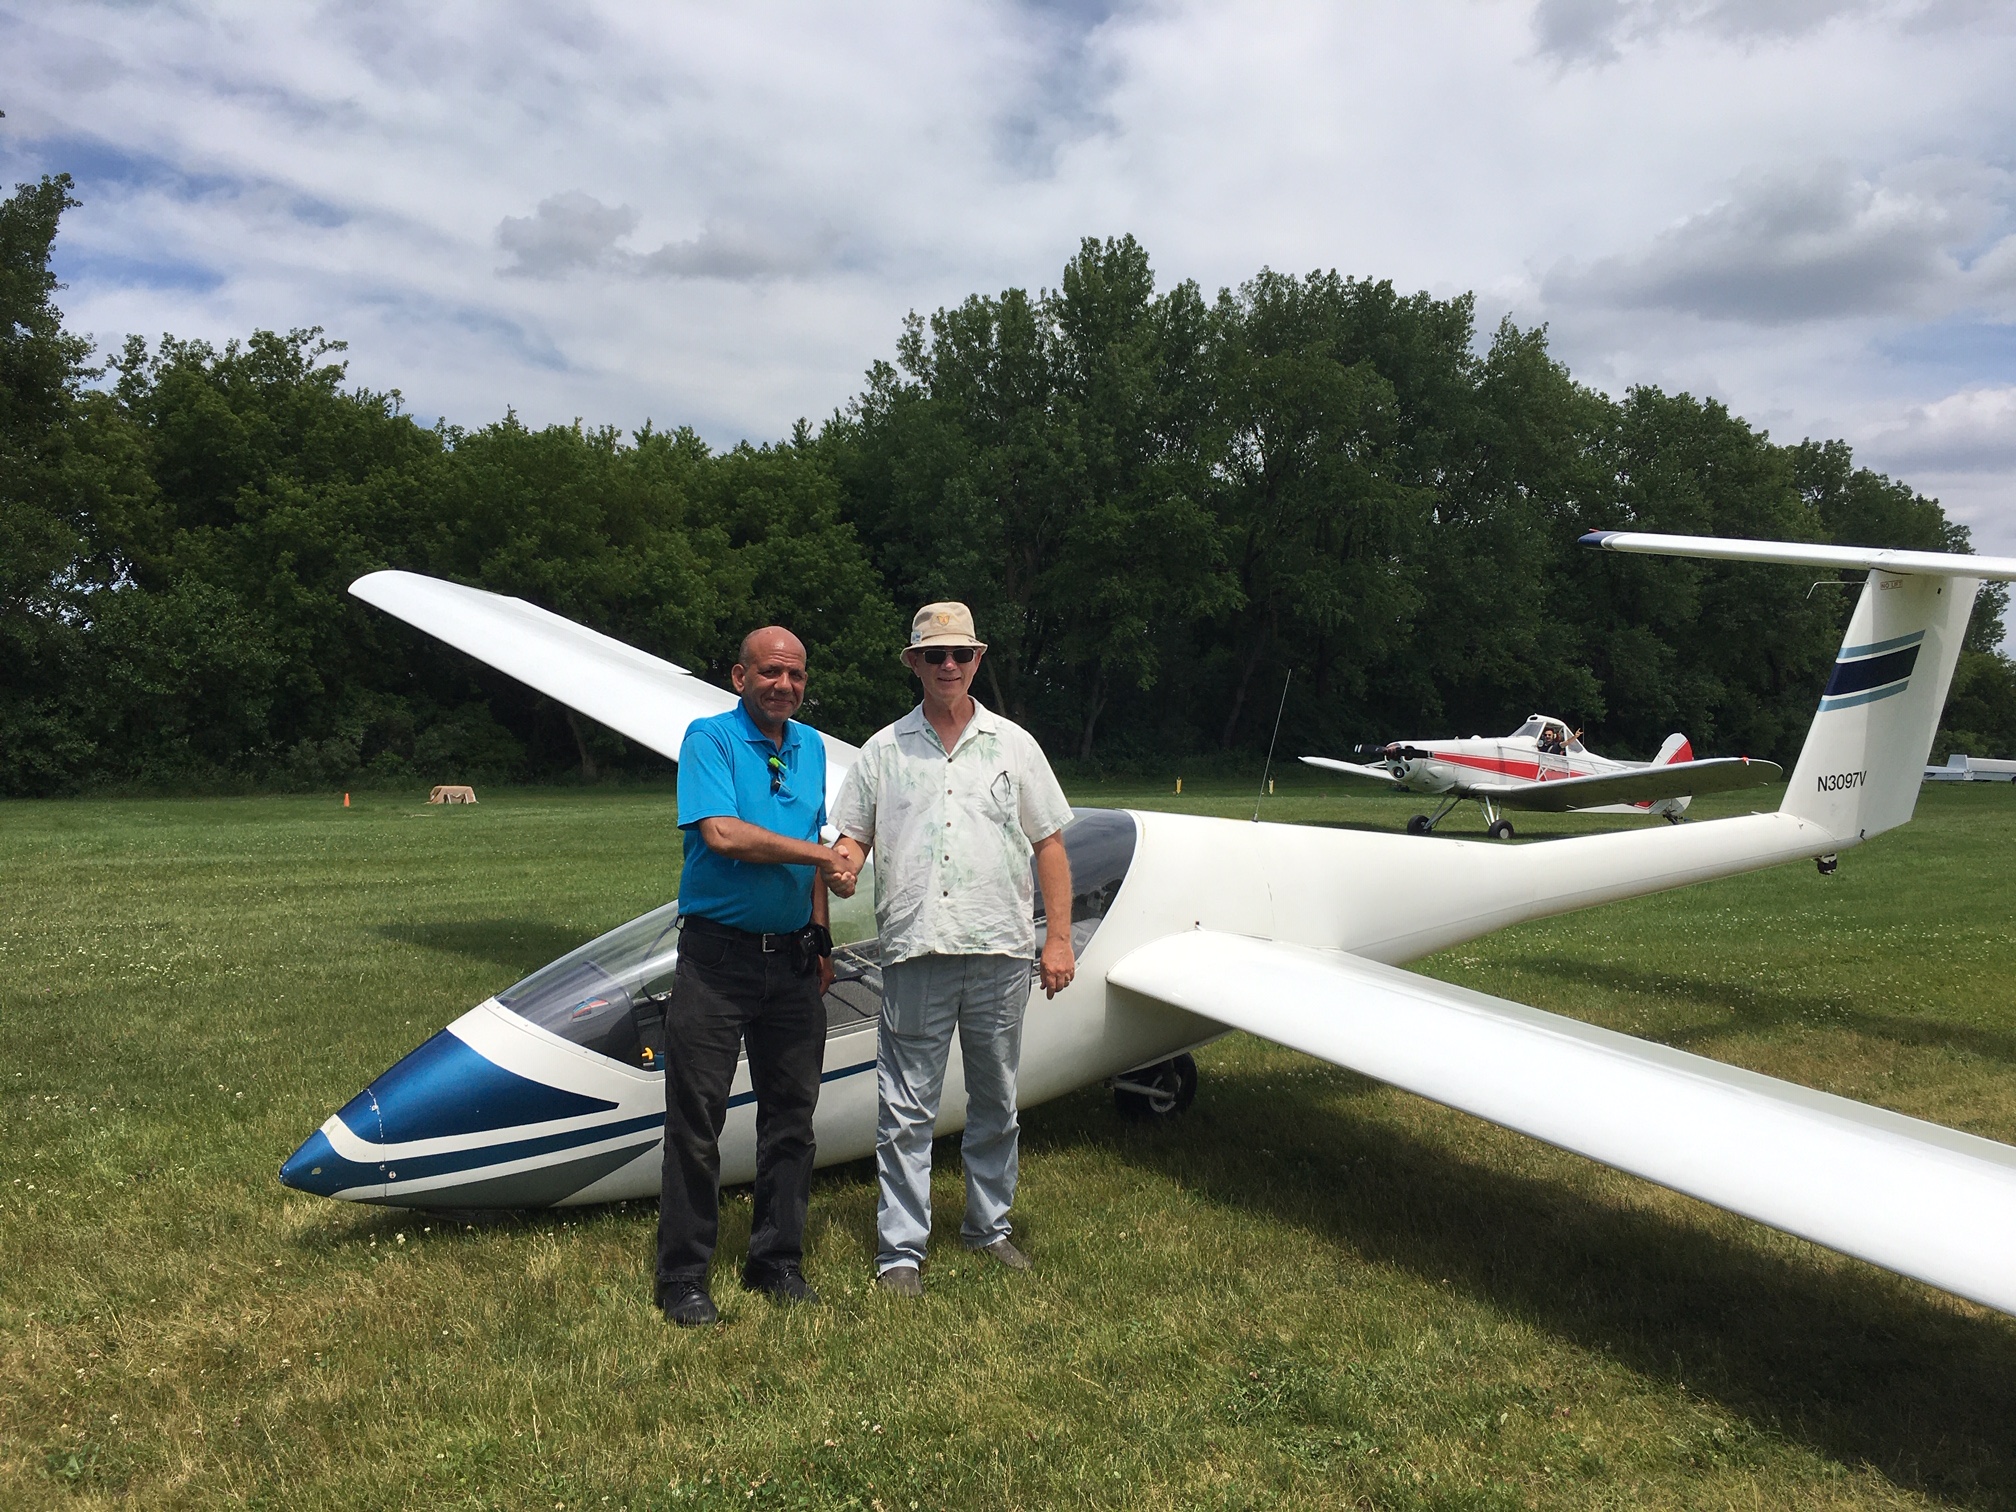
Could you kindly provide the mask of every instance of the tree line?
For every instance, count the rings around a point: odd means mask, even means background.
[[[1210,298],[1188,281],[1158,291],[1147,253],[1130,237],[1083,243],[1051,291],[1010,290],[911,318],[844,408],[777,441],[713,450],[687,428],[417,424],[398,395],[348,385],[339,343],[311,328],[226,343],[133,337],[101,361],[64,325],[49,259],[72,185],[56,175],[0,201],[0,794],[50,794],[98,787],[545,779],[663,770],[662,760],[349,598],[348,582],[378,567],[408,568],[523,597],[721,681],[745,628],[776,619],[808,643],[815,723],[856,740],[907,706],[906,676],[892,653],[915,603],[962,597],[991,643],[979,691],[1067,758],[1165,772],[1177,758],[1236,760],[1265,746],[1289,669],[1289,755],[1405,734],[1497,732],[1540,708],[1581,723],[1598,750],[1645,754],[1678,728],[1702,751],[1787,758],[1801,742],[1853,596],[1795,569],[1622,558],[1576,547],[1583,530],[1622,527],[1966,551],[1968,532],[1908,486],[1856,465],[1845,442],[1777,443],[1717,403],[1643,386],[1616,400],[1574,381],[1538,331],[1504,322],[1480,341],[1472,299],[1399,293],[1389,281],[1268,272]],[[2016,667],[1998,651],[2000,596],[1978,609],[1937,752],[2016,753]]]

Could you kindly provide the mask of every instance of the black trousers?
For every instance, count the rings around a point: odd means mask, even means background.
[[[801,1261],[815,1150],[813,1124],[825,1049],[825,1015],[816,973],[796,975],[788,951],[762,952],[758,941],[688,927],[683,933],[666,1018],[666,1128],[656,1276],[659,1300],[676,1280],[705,1280],[718,1235],[719,1136],[724,1123],[739,1050],[746,1044],[757,1111],[757,1157],[753,1222],[744,1276],[757,1285]]]

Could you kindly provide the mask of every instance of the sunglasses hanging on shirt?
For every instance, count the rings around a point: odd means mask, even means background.
[[[779,755],[770,755],[767,760],[770,776],[770,790],[773,795],[781,791],[786,769],[785,764]]]
[[[933,666],[942,665],[948,655],[958,664],[963,666],[970,663],[976,654],[976,649],[972,647],[932,647],[922,649],[920,653],[926,663]]]

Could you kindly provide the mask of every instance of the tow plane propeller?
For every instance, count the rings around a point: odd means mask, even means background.
[[[1783,775],[1777,764],[1742,757],[1695,759],[1686,736],[1675,732],[1649,764],[1606,758],[1588,750],[1566,721],[1536,712],[1508,736],[1392,743],[1376,748],[1381,760],[1367,764],[1316,756],[1299,758],[1306,764],[1363,781],[1445,799],[1435,813],[1414,815],[1407,823],[1408,833],[1428,834],[1462,801],[1473,798],[1481,805],[1491,838],[1511,839],[1516,831],[1497,810],[1576,811],[1654,815],[1678,824],[1693,796],[1767,784]]]
[[[1532,848],[1143,812],[1080,810],[1065,834],[1073,865],[1079,977],[1053,1000],[1031,990],[1019,1083],[1025,1107],[1112,1078],[1148,1107],[1180,1106],[1195,1080],[1184,1051],[1234,1028],[1272,1040],[2016,1315],[2016,1148],[1403,971],[1403,963],[1518,922],[1798,860],[1821,861],[1909,820],[1980,580],[2016,580],[2016,559],[1611,532],[1584,538],[1598,549],[1866,570],[1867,580],[1782,803],[1776,810],[1688,825],[1573,837]],[[457,1018],[334,1113],[281,1167],[285,1185],[335,1198],[425,1209],[526,1208],[652,1196],[660,1183],[664,1056],[662,1003],[676,956],[677,906],[669,903],[571,953]],[[689,720],[728,706],[729,695],[660,660],[515,600],[395,571],[359,579],[353,593],[673,758]],[[836,918],[843,968],[832,993],[817,1137],[820,1164],[854,1160],[872,1149],[879,972],[864,890]],[[752,1179],[755,1132],[746,1066],[738,1074],[722,1148],[724,1181]],[[954,1056],[939,1131],[962,1127],[965,1101]],[[835,768],[854,753],[828,739]]]

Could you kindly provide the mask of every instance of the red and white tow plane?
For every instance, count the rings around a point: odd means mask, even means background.
[[[1634,813],[1656,815],[1677,823],[1694,795],[1766,784],[1781,777],[1779,765],[1746,757],[1695,759],[1686,736],[1672,733],[1649,764],[1606,758],[1589,751],[1564,720],[1535,713],[1508,736],[1391,743],[1377,749],[1382,760],[1365,765],[1312,755],[1300,758],[1306,764],[1410,792],[1445,797],[1434,814],[1415,814],[1407,823],[1409,833],[1427,834],[1462,801],[1472,798],[1481,804],[1492,838],[1511,839],[1515,830],[1498,809]]]

